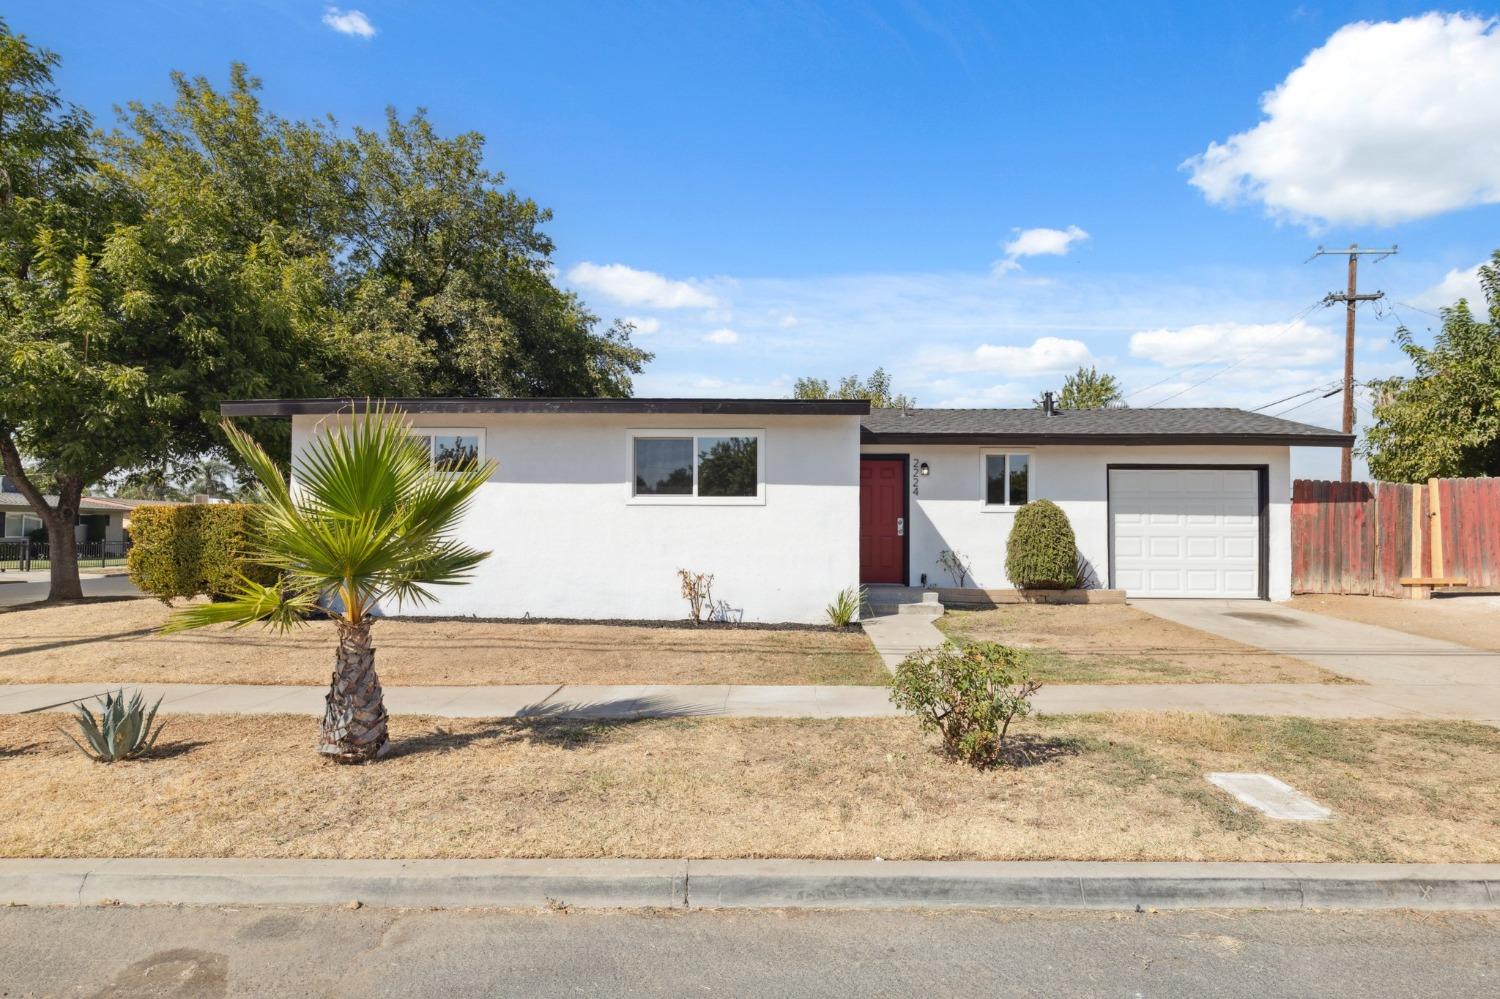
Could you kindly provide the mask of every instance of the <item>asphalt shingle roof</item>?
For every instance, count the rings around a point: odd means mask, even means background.
[[[993,409],[874,409],[862,419],[863,438],[870,443],[1022,443],[1191,443],[1290,444],[1308,446],[1347,446],[1353,439],[1336,431],[1263,414],[1228,408],[1119,408],[1084,410],[1059,410],[1051,417],[1039,408]]]

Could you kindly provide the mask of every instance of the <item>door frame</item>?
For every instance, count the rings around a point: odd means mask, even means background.
[[[1257,472],[1258,562],[1258,600],[1269,600],[1269,464],[1185,463],[1107,463],[1106,468],[1106,501],[1108,580],[1110,589],[1116,589],[1114,556],[1115,552],[1115,535],[1111,489],[1111,473],[1115,470],[1248,470]]]
[[[900,462],[903,470],[902,483],[904,531],[902,537],[902,580],[901,584],[877,583],[867,585],[896,585],[910,586],[910,542],[912,531],[912,523],[910,514],[911,498],[911,486],[906,482],[905,471],[910,461],[910,453],[860,453],[860,461],[889,461]],[[860,586],[866,585],[865,580],[860,579]],[[861,490],[861,519],[862,517],[862,488]]]

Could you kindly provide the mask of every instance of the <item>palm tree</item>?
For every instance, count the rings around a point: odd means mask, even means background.
[[[220,497],[226,492],[224,482],[234,474],[234,468],[229,463],[212,455],[205,454],[200,456],[190,464],[182,467],[186,477],[184,484],[188,494],[202,494],[212,497]]]
[[[410,435],[406,422],[375,406],[366,416],[314,436],[294,467],[295,488],[290,488],[271,458],[254,440],[225,421],[223,430],[237,453],[259,480],[260,502],[247,556],[280,572],[280,582],[268,587],[244,578],[230,600],[190,607],[173,615],[164,630],[175,631],[222,623],[241,627],[257,621],[283,631],[305,625],[309,613],[320,608],[335,620],[338,648],[317,750],[338,763],[373,761],[388,752],[387,717],[375,664],[370,630],[384,600],[421,605],[432,598],[428,586],[459,583],[489,554],[460,544],[450,533],[477,489],[490,475],[494,463],[465,462],[434,471],[426,449]]]

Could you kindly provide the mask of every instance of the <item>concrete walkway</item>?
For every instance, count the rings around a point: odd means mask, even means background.
[[[884,686],[635,685],[631,686],[555,685],[487,685],[483,686],[386,686],[385,703],[392,713],[456,718],[557,717],[616,719],[647,717],[796,717],[819,718],[897,716]],[[127,684],[129,690],[141,690],[149,703],[161,697],[163,713],[208,714],[323,714],[326,687],[257,685]],[[0,685],[0,715],[72,710],[72,704],[117,689],[119,685],[72,684]]]
[[[861,624],[865,633],[871,640],[888,669],[892,671],[910,654],[921,649],[939,647],[947,638],[934,624],[931,616],[896,613],[862,619]]]

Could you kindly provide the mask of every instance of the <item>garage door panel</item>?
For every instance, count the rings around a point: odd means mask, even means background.
[[[1133,596],[1258,598],[1260,587],[1259,475],[1254,470],[1201,468],[1168,470],[1119,468],[1110,471],[1110,508],[1115,584]]]
[[[1149,538],[1147,548],[1149,556],[1153,559],[1179,559],[1182,555],[1183,538],[1171,536],[1154,536]]]
[[[1220,543],[1221,539],[1213,537],[1188,537],[1186,541],[1186,557],[1194,559],[1211,558],[1220,558]]]
[[[1258,531],[1256,538],[1234,537],[1226,537],[1222,539],[1223,545],[1223,558],[1240,560],[1258,558]]]

